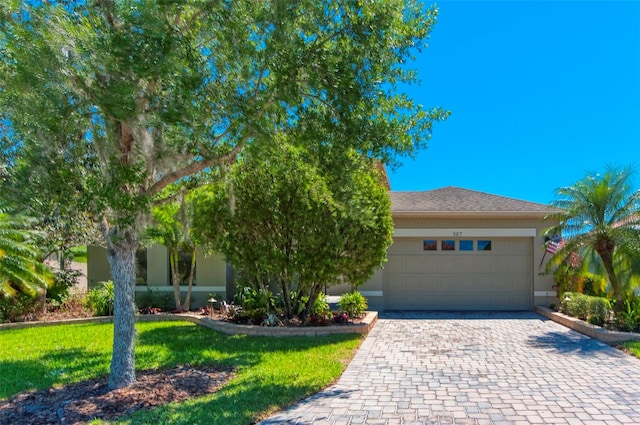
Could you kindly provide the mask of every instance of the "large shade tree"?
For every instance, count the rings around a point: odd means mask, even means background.
[[[618,168],[610,166],[601,174],[590,173],[573,185],[558,189],[556,200],[551,203],[559,212],[549,216],[560,221],[558,227],[551,230],[561,232],[564,243],[548,264],[548,267],[567,267],[585,271],[596,272],[601,271],[607,279],[618,309],[623,308],[624,302],[633,286],[640,276],[640,261],[638,245],[640,241],[640,191],[633,189],[632,182],[633,168]]]
[[[46,152],[56,152],[55,163],[39,169],[44,182],[54,170],[70,170],[75,201],[93,214],[101,228],[115,286],[114,339],[109,388],[125,387],[135,381],[134,344],[135,255],[141,218],[150,212],[150,202],[167,186],[229,162],[249,143],[294,131],[339,149],[351,149],[390,162],[398,154],[411,153],[426,144],[433,122],[447,115],[440,109],[426,111],[398,92],[398,85],[415,81],[416,75],[406,64],[425,44],[438,12],[415,1],[393,0],[366,2],[346,0],[256,1],[252,0],[187,2],[123,0],[103,0],[56,2],[28,2],[9,0],[0,5],[0,109],[12,149],[33,152],[26,157],[47,157]],[[54,184],[42,184],[43,190],[56,190]]]

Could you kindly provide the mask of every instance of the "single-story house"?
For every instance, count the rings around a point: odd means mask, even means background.
[[[391,310],[527,310],[536,305],[546,306],[557,301],[552,276],[543,274],[544,238],[543,231],[553,224],[542,220],[551,210],[545,205],[454,187],[445,188],[419,192],[390,192],[395,227],[392,244],[388,251],[388,262],[366,283],[358,289],[368,298],[369,307],[378,311]],[[233,272],[220,254],[208,257],[198,253],[194,293],[195,303],[202,305],[210,293],[225,296],[233,290]],[[167,250],[156,245],[142,254],[141,262],[146,263],[146,274],[137,287],[138,292],[154,291],[171,293]],[[99,281],[109,279],[109,270],[104,249],[97,247],[89,247],[88,283],[90,288]],[[349,288],[345,286],[329,288],[328,294],[337,294]]]

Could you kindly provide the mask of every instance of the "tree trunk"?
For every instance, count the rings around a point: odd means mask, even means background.
[[[322,291],[323,285],[319,284],[313,284],[310,291],[309,295],[309,299],[303,313],[303,317],[301,318],[303,322],[307,320],[316,301]]]
[[[291,293],[289,283],[282,279],[280,281],[280,287],[283,299],[285,313],[285,317],[290,320],[293,316],[291,301]]]
[[[625,305],[624,304],[625,298],[616,276],[613,264],[613,254],[614,246],[610,244],[602,248],[596,249],[602,261],[608,276],[611,287],[616,301],[613,309],[618,312],[624,310]]]
[[[135,255],[138,245],[137,230],[134,224],[123,228],[115,226],[105,233],[110,266],[115,289],[114,312],[114,329],[113,350],[110,369],[109,384],[109,389],[125,388],[136,381],[135,370],[134,343],[135,331],[135,305],[134,301],[136,270]]]
[[[186,297],[184,304],[184,310],[189,311],[190,307],[190,302],[192,291],[193,282],[195,277],[196,257],[196,249],[194,248],[191,254],[191,265],[187,292]]]
[[[179,267],[179,256],[177,248],[170,252],[170,257],[171,277],[174,297],[175,305],[175,309],[181,311],[182,307],[180,295]]]

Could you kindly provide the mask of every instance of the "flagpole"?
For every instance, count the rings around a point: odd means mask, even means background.
[[[547,250],[546,251],[546,247],[545,245],[545,250],[543,254],[543,256],[540,263],[539,268],[541,267],[543,263],[546,256]]]

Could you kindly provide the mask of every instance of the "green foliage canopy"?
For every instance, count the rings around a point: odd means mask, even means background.
[[[393,225],[387,188],[382,184],[381,176],[371,161],[354,154],[344,159],[340,168],[325,168],[307,149],[282,142],[268,148],[250,149],[234,170],[230,184],[200,189],[195,196],[195,225],[198,232],[211,242],[214,249],[223,253],[244,279],[257,287],[273,284],[278,286],[285,304],[285,312],[289,318],[302,310],[305,318],[321,290],[344,281],[356,286],[366,281],[386,258],[386,250],[391,241]],[[303,299],[308,300],[306,305],[300,305]],[[295,288],[296,297],[290,296]]]

